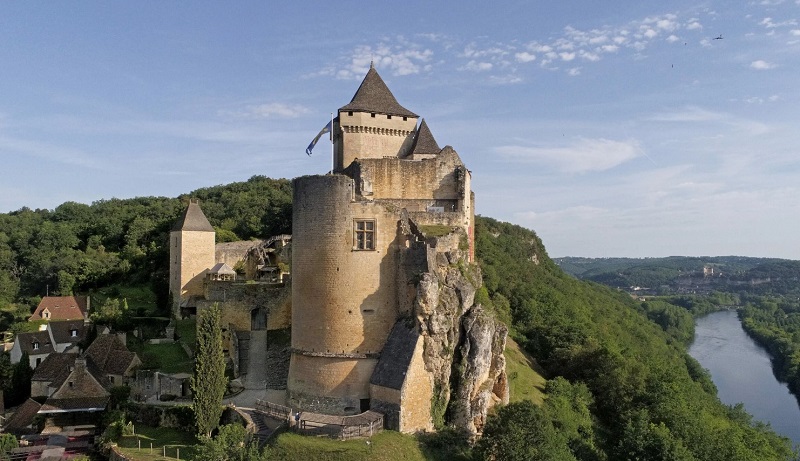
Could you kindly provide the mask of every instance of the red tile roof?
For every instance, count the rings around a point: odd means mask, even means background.
[[[86,319],[88,314],[88,306],[89,304],[87,296],[49,296],[43,298],[35,311],[28,321],[32,321],[44,319],[53,320],[79,320]]]

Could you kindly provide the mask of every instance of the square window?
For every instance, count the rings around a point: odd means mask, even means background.
[[[387,115],[387,119],[392,119],[392,116],[391,115]]]
[[[374,118],[376,117],[376,114],[375,113],[371,113],[371,117]]]
[[[359,250],[375,250],[375,222],[372,220],[354,220],[354,249]]]

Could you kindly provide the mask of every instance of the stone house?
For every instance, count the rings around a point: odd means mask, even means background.
[[[50,354],[54,352],[77,352],[78,344],[86,338],[87,326],[83,321],[79,320],[68,321],[52,321],[40,326],[40,330],[36,332],[24,332],[17,335],[9,352],[12,363],[18,363],[23,353],[27,351],[31,367],[35,369]]]
[[[10,352],[10,358],[12,363],[19,363],[22,357],[23,353],[27,353],[31,368],[36,368],[50,354],[57,351],[51,328],[44,328],[46,329],[34,332],[25,332],[17,334]]]
[[[136,370],[142,363],[137,354],[128,350],[119,337],[113,334],[105,334],[98,336],[86,350],[85,355],[92,364],[97,368],[102,384],[108,387],[126,385],[134,378]]]

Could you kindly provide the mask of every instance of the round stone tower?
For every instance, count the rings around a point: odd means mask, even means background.
[[[396,252],[393,247],[397,232],[397,215],[372,202],[354,201],[354,181],[346,175],[335,175],[298,177],[294,182],[293,212],[292,351],[288,383],[289,398],[292,405],[305,409],[335,414],[353,414],[369,409],[369,382],[380,352],[397,317],[396,284]]]

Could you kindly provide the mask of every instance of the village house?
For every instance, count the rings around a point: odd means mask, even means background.
[[[29,319],[29,321],[46,320],[79,320],[88,321],[88,314],[90,307],[90,298],[87,296],[45,296],[41,301],[34,312]]]

